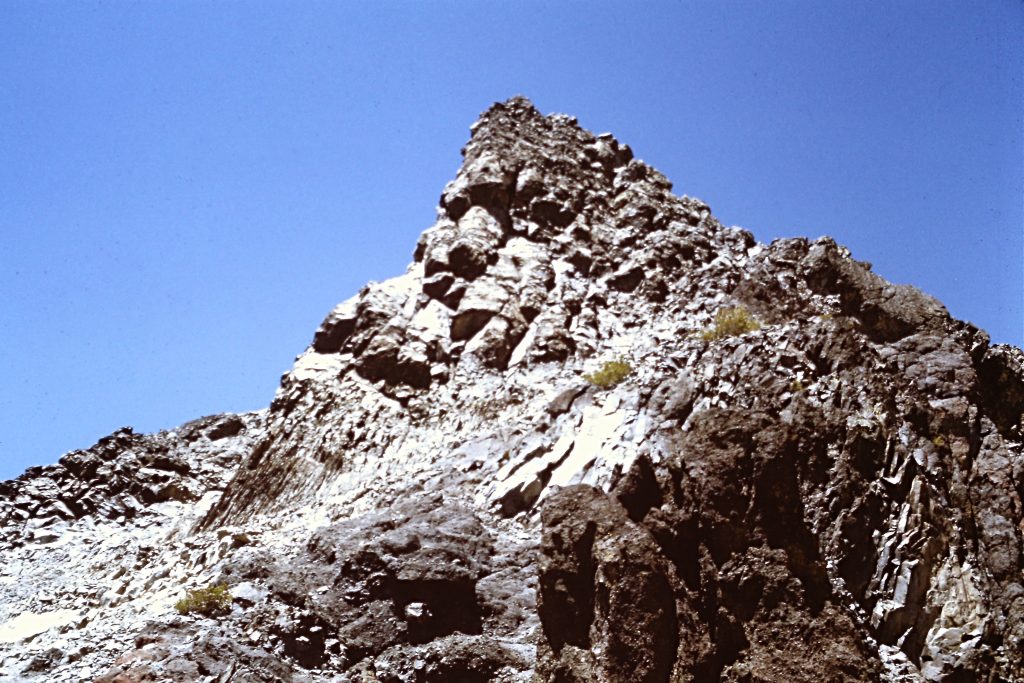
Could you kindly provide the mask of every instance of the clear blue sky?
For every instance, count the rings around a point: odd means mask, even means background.
[[[125,424],[149,432],[205,414],[263,407],[325,313],[368,281],[402,273],[419,233],[431,224],[440,190],[457,169],[470,123],[493,101],[524,93],[544,112],[569,112],[594,131],[611,131],[673,180],[677,191],[706,200],[722,221],[751,229],[763,242],[781,236],[833,234],[890,280],[916,284],[1003,342],[1024,342],[1022,200],[1022,46],[1024,6],[1019,0],[976,2],[714,1],[667,3],[455,2],[249,3],[163,2],[5,2],[0,25],[0,479],[48,462]]]

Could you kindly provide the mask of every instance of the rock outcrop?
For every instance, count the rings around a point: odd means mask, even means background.
[[[513,682],[1024,681],[1024,353],[991,344],[985,332],[950,317],[941,303],[911,287],[890,284],[828,238],[758,244],[749,232],[721,225],[702,201],[673,195],[671,183],[609,135],[594,136],[564,115],[543,116],[525,99],[496,104],[474,125],[459,174],[442,192],[436,223],[423,233],[406,274],[366,288],[330,312],[264,412],[211,418],[150,437],[123,431],[0,487],[0,674],[11,680]],[[232,609],[210,617],[173,610],[187,589],[216,584],[230,590]],[[712,334],[717,314],[728,307],[746,313],[749,325]],[[626,372],[597,376],[609,360]]]

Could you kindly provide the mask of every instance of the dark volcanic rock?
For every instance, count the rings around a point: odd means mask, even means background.
[[[400,642],[424,643],[452,633],[478,634],[482,632],[482,615],[476,592],[477,581],[491,572],[492,542],[472,511],[459,505],[446,504],[440,496],[396,502],[387,511],[333,525],[317,532],[308,544],[308,554],[282,568],[270,582],[271,590],[288,602],[308,609],[312,616],[337,630],[348,658],[353,664]]]
[[[269,588],[259,608],[275,615],[273,620],[263,617],[286,659],[306,669],[334,668],[355,673],[371,666],[380,680],[407,680],[406,676],[427,676],[427,680],[487,681],[500,670],[528,671],[533,662],[506,642],[521,637],[520,631],[534,621],[530,574],[531,546],[492,538],[471,508],[438,495],[411,494],[394,502],[388,509],[330,525],[314,533],[300,554],[286,561],[269,557],[257,546],[239,553],[222,567],[222,580],[235,587],[256,580]]]
[[[673,587],[679,583],[671,566],[660,553],[649,531],[629,521],[626,510],[598,490],[574,486],[557,493],[543,509],[544,534],[541,548],[539,606],[544,638],[538,672],[546,680],[592,680],[605,678],[643,683],[668,681],[673,669],[680,630]]]

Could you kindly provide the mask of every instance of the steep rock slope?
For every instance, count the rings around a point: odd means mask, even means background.
[[[521,97],[494,106],[474,125],[459,174],[443,191],[436,223],[423,234],[406,274],[368,287],[330,312],[265,413],[239,417],[229,436],[192,440],[187,457],[219,457],[220,479],[199,476],[169,487],[146,472],[90,494],[96,503],[71,512],[64,542],[47,544],[48,502],[26,514],[26,498],[60,499],[44,482],[73,477],[34,472],[0,490],[5,557],[34,553],[4,585],[30,585],[97,524],[130,497],[145,509],[179,488],[193,501],[162,512],[173,531],[120,575],[148,577],[141,592],[114,592],[120,627],[110,649],[82,654],[75,646],[112,622],[101,607],[64,600],[87,573],[75,569],[54,587],[56,609],[34,611],[62,622],[26,639],[10,637],[3,669],[26,679],[83,680],[109,666],[98,680],[575,681],[1023,681],[1024,587],[1022,552],[1024,354],[949,316],[940,303],[913,288],[889,284],[828,238],[757,244],[749,233],[720,225],[701,201],[673,195],[669,181],[609,135],[593,136],[566,115],[543,116]],[[215,619],[172,613],[170,596],[210,582],[225,582],[233,595],[232,611]],[[600,387],[584,378],[614,359],[629,366],[629,375]],[[117,539],[142,533],[136,516],[114,515]],[[718,315],[747,310],[753,320],[729,332]],[[170,573],[183,549],[189,548],[187,569]],[[110,453],[137,452],[121,435]],[[9,616],[37,605],[23,595]]]

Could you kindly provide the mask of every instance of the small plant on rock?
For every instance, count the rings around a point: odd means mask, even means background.
[[[700,336],[707,341],[714,341],[734,336],[739,336],[760,329],[760,325],[744,307],[722,308],[716,313],[713,327],[703,331]]]
[[[608,389],[620,383],[632,372],[632,368],[629,363],[620,358],[616,360],[606,361],[601,368],[596,372],[584,375],[584,379],[590,383],[603,389]]]
[[[227,612],[230,608],[232,600],[227,584],[219,584],[187,591],[186,597],[176,602],[175,607],[180,614],[198,613],[204,616],[212,616]]]

